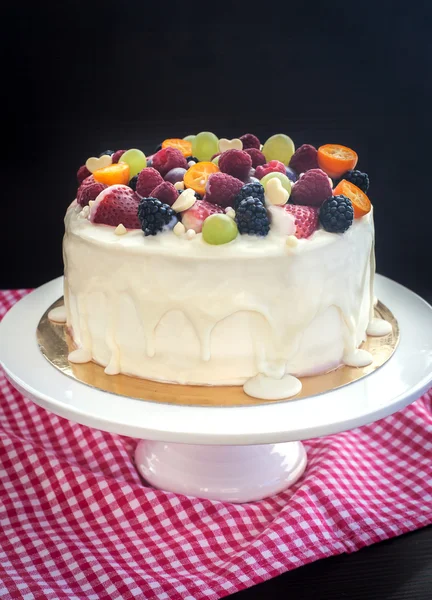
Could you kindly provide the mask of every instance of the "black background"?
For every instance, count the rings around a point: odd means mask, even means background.
[[[429,2],[308,2],[251,4],[208,3],[118,2],[16,3],[2,10],[3,138],[1,189],[1,239],[8,252],[1,259],[0,282],[1,288],[38,286],[62,273],[61,247],[64,211],[76,194],[76,170],[90,156],[111,149],[139,147],[149,154],[160,140],[209,130],[221,137],[235,137],[251,131],[264,141],[270,134],[281,132],[289,134],[298,146],[306,142],[318,145],[333,142],[351,146],[359,155],[359,168],[369,173],[371,181],[370,197],[375,207],[377,270],[431,299],[432,285],[430,277],[432,198],[432,89],[431,8]],[[307,580],[332,567],[308,566],[280,584],[282,590],[297,585],[307,595]],[[403,596],[380,588],[381,598],[424,598],[421,583],[416,593]],[[350,557],[346,573],[362,573],[362,560]],[[330,597],[341,581],[329,579],[329,596],[315,592],[314,598]],[[411,552],[403,538],[395,542],[400,552]],[[375,587],[371,584],[363,597],[369,597]],[[347,587],[346,597],[355,597]]]

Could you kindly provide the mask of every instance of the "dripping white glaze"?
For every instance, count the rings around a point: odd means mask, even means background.
[[[383,319],[377,318],[373,318],[369,323],[367,329],[367,335],[378,337],[387,335],[392,332],[392,325],[387,321]]]
[[[59,323],[65,323],[67,319],[67,315],[65,306],[63,305],[58,307],[57,307],[49,311],[48,315],[48,319],[54,322]]]
[[[248,395],[257,399],[270,400],[280,400],[292,397],[298,394],[302,388],[302,384],[300,380],[291,375],[285,375],[280,379],[272,378],[260,373],[246,381],[243,387],[244,392]]]
[[[74,350],[68,355],[68,360],[73,363],[77,363],[78,364],[90,362],[92,359],[92,355],[90,351],[86,349],[82,348],[78,348]]]
[[[361,349],[354,349],[356,350],[346,353],[343,357],[343,361],[346,366],[357,367],[359,368],[367,366],[373,363],[373,357],[371,353],[365,350]]]

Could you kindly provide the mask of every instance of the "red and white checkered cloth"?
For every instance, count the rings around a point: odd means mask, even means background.
[[[355,551],[364,546],[431,524],[432,518],[432,391],[404,410],[369,426],[306,442],[309,462],[306,473],[293,488],[261,502],[239,505],[192,498],[145,487],[132,463],[135,440],[78,425],[43,410],[16,392],[0,374],[1,419],[0,440],[0,598],[88,600],[145,598],[193,600],[219,598],[310,562],[336,554]],[[26,292],[0,292],[0,316]]]

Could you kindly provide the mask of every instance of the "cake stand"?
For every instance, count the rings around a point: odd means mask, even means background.
[[[432,308],[417,295],[400,285],[382,276],[376,276],[376,295],[396,315],[401,331],[400,343],[390,360],[373,373],[338,389],[301,399],[250,406],[187,406],[136,399],[105,392],[72,379],[56,369],[43,357],[37,344],[35,332],[42,314],[63,294],[62,277],[51,281],[20,300],[7,314],[0,325],[0,362],[8,379],[23,395],[58,415],[88,426],[139,439],[135,455],[136,467],[146,481],[157,487],[173,492],[231,502],[256,501],[278,492],[296,482],[306,468],[306,454],[300,440],[332,434],[370,423],[393,413],[419,398],[432,383]]]

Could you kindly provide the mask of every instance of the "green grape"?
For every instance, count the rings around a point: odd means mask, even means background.
[[[213,214],[204,221],[202,232],[203,239],[209,244],[214,245],[219,245],[231,242],[237,237],[238,233],[237,225],[233,219],[224,214]]]
[[[212,162],[218,166],[219,162],[220,155],[219,155],[215,157],[210,161]]]
[[[276,177],[277,178],[281,181],[282,186],[287,190],[289,194],[291,194],[292,184],[292,183],[287,176],[279,172],[271,172],[264,176],[260,181],[261,185],[263,185],[264,189],[266,189],[266,185],[268,181],[272,178]]]
[[[185,137],[184,136],[183,140],[188,141],[192,143],[196,136],[194,135],[189,135]]]
[[[145,154],[141,150],[137,149],[128,149],[121,157],[120,162],[128,164],[130,168],[130,179],[139,173],[143,169],[146,167],[147,163]]]
[[[265,143],[262,149],[262,152],[268,162],[272,160],[278,160],[287,166],[295,151],[295,147],[293,141],[289,136],[282,134],[277,134],[270,137]]]
[[[202,132],[197,134],[192,142],[192,154],[197,157],[201,161],[210,161],[214,154],[218,153],[219,149],[219,141],[216,135],[210,132]]]

